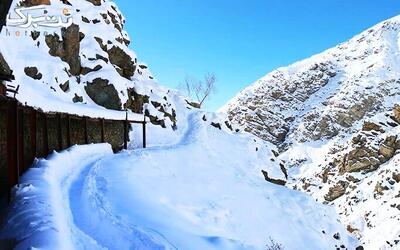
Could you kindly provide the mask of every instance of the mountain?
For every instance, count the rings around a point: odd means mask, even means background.
[[[315,249],[354,248],[360,244],[346,232],[333,209],[318,203],[303,193],[270,183],[264,179],[280,184],[288,177],[282,161],[277,158],[277,147],[250,134],[241,132],[227,120],[225,115],[206,112],[191,106],[189,100],[178,92],[160,86],[146,64],[140,62],[131,47],[128,35],[123,29],[125,20],[115,3],[109,0],[14,0],[9,21],[0,36],[1,68],[13,71],[15,78],[11,85],[20,86],[17,98],[21,103],[48,111],[59,111],[88,116],[118,119],[125,118],[125,110],[132,119],[142,119],[145,114],[151,122],[147,128],[148,148],[139,150],[135,144],[142,131],[131,130],[129,150],[114,154],[108,145],[95,145],[75,146],[63,152],[54,153],[45,160],[38,160],[21,179],[21,183],[14,188],[9,212],[0,230],[0,249],[4,239],[18,249],[259,249],[282,246],[286,249],[310,248]],[[15,9],[23,7],[24,16],[19,16]],[[57,27],[46,27],[50,24]]]
[[[2,55],[10,68],[14,71],[15,78],[14,85],[20,85],[20,90],[17,97],[20,102],[31,106],[38,107],[46,111],[61,111],[79,114],[89,114],[100,117],[106,114],[110,117],[121,118],[120,112],[126,108],[134,113],[143,113],[143,107],[146,103],[146,109],[153,123],[166,127],[175,126],[174,108],[170,100],[172,96],[168,91],[157,84],[146,64],[138,62],[136,54],[127,47],[130,43],[128,34],[123,30],[125,20],[118,9],[114,2],[97,0],[84,1],[70,0],[57,1],[43,0],[29,0],[19,1],[15,0],[9,13],[11,20],[19,21],[20,17],[14,8],[23,8],[22,13],[41,17],[45,15],[61,18],[66,27],[48,27],[32,24],[28,27],[17,26],[9,21],[1,34]],[[73,25],[67,24],[70,19]]]
[[[374,26],[351,39],[333,48],[287,67],[280,68],[270,73],[242,91],[222,108],[221,112],[226,112],[233,123],[264,140],[274,143],[279,149],[279,158],[284,162],[289,176],[286,186],[305,192],[320,201],[335,207],[348,231],[359,238],[368,249],[387,249],[400,247],[400,186],[399,181],[400,125],[400,29],[400,15]]]

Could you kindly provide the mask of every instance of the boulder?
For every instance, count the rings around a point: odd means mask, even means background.
[[[117,110],[121,110],[122,106],[118,93],[114,86],[111,84],[109,84],[109,81],[104,79],[99,78],[95,78],[91,83],[87,83],[85,90],[88,95],[95,103],[108,109]]]
[[[365,132],[372,131],[385,132],[381,127],[381,126],[376,124],[372,122],[364,122],[362,129],[362,131],[367,131]]]
[[[25,67],[24,71],[26,75],[36,80],[38,80],[42,79],[42,75],[43,76],[38,70],[36,67]]]
[[[134,74],[136,70],[136,66],[133,60],[125,51],[120,48],[116,46],[114,46],[109,50],[107,51],[110,61],[113,65],[118,67],[117,70],[120,75],[128,79],[130,79]]]
[[[83,102],[83,97],[78,95],[75,93],[75,95],[73,99],[74,104],[75,103],[79,103],[78,102],[80,103]]]
[[[388,161],[389,160],[394,156],[397,149],[397,136],[390,136],[385,139],[385,140],[381,145],[379,149],[379,154],[383,156],[384,158],[384,162]]]
[[[129,81],[134,74],[136,70],[136,63],[135,59],[132,58],[122,49],[120,47],[114,46],[110,49],[108,49],[106,45],[103,42],[101,38],[95,37],[95,39],[98,43],[99,44],[101,49],[107,53],[110,61],[113,65],[116,70],[121,76],[127,78]]]
[[[374,192],[380,195],[383,195],[384,191],[386,191],[390,189],[386,186],[383,186],[381,182],[378,182],[375,187],[374,190]]]
[[[284,186],[286,185],[286,181],[277,179],[270,178],[268,172],[267,172],[263,170],[262,169],[262,174],[263,174],[266,181],[274,184]]]
[[[59,87],[61,88],[63,92],[69,92],[70,88],[69,84],[71,83],[68,81],[67,80],[64,84],[60,84]]]
[[[35,41],[39,38],[40,34],[40,32],[38,31],[32,31],[31,34],[32,39]]]
[[[79,54],[80,48],[80,37],[79,26],[73,23],[70,27],[62,29],[62,41],[57,34],[52,34],[46,35],[45,39],[46,43],[50,49],[49,54],[56,57],[60,57],[63,61],[69,64],[70,68],[70,73],[75,76],[78,76],[81,72],[81,66]]]
[[[149,96],[145,95],[138,94],[135,90],[134,88],[130,88],[127,90],[128,94],[128,100],[126,104],[125,103],[126,108],[130,109],[132,112],[140,114],[143,114],[143,105],[149,103]]]
[[[324,197],[326,201],[331,202],[335,200],[345,194],[346,190],[349,185],[348,182],[344,181],[339,181],[336,185],[330,188],[328,194],[327,193]]]
[[[379,155],[376,149],[372,148],[366,147],[361,146],[351,151],[346,155],[344,160],[342,161],[344,165],[343,171],[340,172],[348,172],[350,173],[355,172],[359,172],[363,171],[366,172],[370,172],[375,170],[379,167],[381,163],[379,159]]]
[[[96,6],[100,6],[102,1],[100,0],[86,0]]]
[[[393,179],[398,183],[400,183],[400,173],[393,173],[392,176]]]
[[[393,118],[396,122],[400,124],[400,105],[396,104],[394,107],[393,112]]]

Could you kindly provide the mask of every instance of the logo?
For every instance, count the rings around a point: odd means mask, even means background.
[[[31,27],[36,28],[40,27],[53,28],[65,28],[71,26],[73,22],[72,17],[68,17],[71,15],[69,10],[65,8],[61,11],[62,16],[47,15],[49,14],[45,7],[35,6],[37,7],[19,8],[15,8],[14,13],[16,17],[12,17],[11,12],[7,17],[7,26],[22,28],[26,29]],[[37,13],[34,16],[33,13]]]

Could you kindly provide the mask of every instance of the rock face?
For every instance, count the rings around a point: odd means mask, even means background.
[[[130,79],[134,74],[136,70],[136,65],[133,59],[123,50],[119,47],[115,46],[113,46],[109,49],[107,49],[107,46],[103,44],[103,43],[102,39],[98,38],[96,38],[97,41],[102,49],[107,53],[109,58],[111,62],[114,66],[119,74],[123,77]]]
[[[336,185],[330,188],[328,193],[329,194],[325,195],[325,200],[330,202],[335,200],[345,194],[346,190],[348,186],[348,183],[344,181],[339,181]]]
[[[109,50],[107,50],[110,60],[112,64],[118,67],[117,70],[120,75],[128,79],[133,76],[136,70],[136,66],[131,57],[120,48],[115,46],[114,46]]]
[[[121,101],[115,88],[112,84],[109,84],[109,81],[104,79],[99,78],[95,78],[92,83],[87,83],[87,86],[85,88],[86,92],[88,95],[95,103],[108,109],[117,110],[121,110],[121,105],[122,107]]]
[[[102,1],[103,0],[86,0],[88,1],[92,3],[92,4],[96,6],[100,6]]]
[[[397,43],[388,37],[396,37],[399,32],[400,22],[399,18],[395,18],[370,29],[347,42],[320,54],[287,67],[278,69],[265,76],[241,92],[220,110],[228,113],[230,119],[247,131],[284,149],[287,145],[296,142],[301,142],[321,140],[328,140],[354,129],[355,125],[366,117],[392,108],[385,104],[385,100],[400,94],[400,74],[397,69],[397,62],[392,58],[399,50],[398,46],[389,46]],[[381,61],[394,62],[389,64],[385,75],[380,75]]]
[[[400,105],[396,104],[394,108],[393,117],[394,120],[399,124],[400,124]]]
[[[58,105],[49,103],[44,107],[43,98],[53,96],[48,100],[64,102],[62,112],[75,112],[85,105],[90,108],[99,106],[115,110],[121,110],[127,106],[129,112],[134,112],[147,115],[152,123],[170,129],[177,129],[177,117],[174,98],[176,94],[158,85],[151,73],[150,69],[143,63],[138,62],[136,54],[127,47],[130,42],[129,36],[124,30],[125,20],[113,1],[93,0],[60,1],[38,0],[26,0],[22,1],[14,1],[11,8],[16,8],[20,2],[25,7],[40,5],[46,5],[46,15],[60,17],[60,10],[69,10],[61,16],[64,22],[71,16],[73,24],[65,28],[52,28],[39,26],[30,32],[30,36],[22,36],[18,41],[18,53],[30,55],[29,65],[20,61],[24,58],[16,55],[13,49],[1,50],[5,60],[0,56],[0,70],[11,74],[10,66],[18,76],[23,76],[16,85],[22,85],[17,97],[22,103],[52,111],[58,110]],[[15,40],[8,36],[1,36],[1,48],[15,48]],[[9,32],[18,32],[11,27],[8,27]],[[9,63],[10,67],[1,61]]]
[[[7,63],[4,58],[2,54],[0,52],[0,75],[7,76],[8,76],[12,75],[12,71]]]
[[[400,246],[400,230],[398,226],[400,215],[397,208],[400,203],[400,188],[398,183],[400,168],[400,73],[400,64],[396,55],[400,54],[400,16],[378,24],[352,39],[320,54],[289,66],[275,70],[241,92],[220,110],[227,113],[232,123],[264,140],[274,143],[280,150],[279,159],[285,162],[285,168],[289,171],[285,186],[305,192],[321,202],[334,206],[351,233],[361,240],[368,249],[379,249],[388,247]]]
[[[60,37],[56,34],[51,35],[47,35],[45,40],[47,45],[50,49],[49,54],[53,56],[60,57],[64,61],[68,63],[70,67],[69,71],[72,75],[77,76],[81,73],[81,66],[79,54],[80,48],[80,39],[79,26],[74,24],[69,27],[62,29],[62,40],[60,40]]]

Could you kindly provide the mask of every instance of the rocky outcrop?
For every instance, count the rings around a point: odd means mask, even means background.
[[[396,150],[400,149],[400,141],[397,141],[397,136],[388,136],[385,140],[380,146],[379,149],[379,154],[384,157],[382,157],[382,162],[385,162],[391,159],[395,154]]]
[[[6,61],[1,53],[0,54],[0,75],[3,76],[11,76],[13,72],[10,68]]]
[[[87,1],[92,3],[92,4],[96,6],[100,6],[102,1],[103,0],[87,0]]]
[[[262,173],[266,181],[274,184],[284,186],[286,185],[286,181],[284,180],[270,178],[268,172],[267,172],[264,170],[262,170]]]
[[[349,185],[348,182],[343,181],[339,181],[337,184],[330,188],[328,193],[324,197],[326,201],[331,202],[337,199],[345,194],[346,190]]]
[[[78,95],[75,93],[73,100],[74,103],[82,103],[83,101],[83,97]]]
[[[367,131],[372,131],[383,132],[381,133],[385,132],[380,125],[377,124],[373,122],[366,121],[366,123],[365,121],[362,128],[362,132],[363,131],[369,132]]]
[[[133,60],[125,51],[118,47],[114,46],[111,49],[107,50],[107,52],[109,56],[110,61],[113,65],[117,66],[116,69],[120,75],[128,79],[130,79],[134,74],[136,70],[136,66]]]
[[[56,34],[51,34],[47,35],[45,39],[46,43],[50,49],[49,54],[56,57],[60,57],[64,61],[69,64],[70,68],[69,72],[73,75],[76,76],[80,75],[81,71],[81,66],[79,54],[80,48],[80,37],[79,26],[73,23],[70,27],[62,29],[62,39]]]
[[[125,105],[125,107],[135,113],[144,114],[149,118],[152,124],[166,128],[165,118],[168,118],[172,123],[172,128],[175,129],[177,128],[176,125],[177,120],[176,113],[174,109],[171,110],[171,112],[167,112],[166,109],[165,104],[153,101],[150,102],[150,97],[146,95],[142,95],[136,92],[134,88],[128,88],[128,100]],[[152,115],[149,111],[144,109],[145,104],[151,104],[157,111],[161,113],[164,117],[159,117],[155,115]]]
[[[108,109],[117,110],[121,110],[122,106],[118,93],[114,86],[107,80],[99,78],[95,78],[91,83],[87,83],[87,85],[85,88],[86,92],[88,95],[95,103]]]
[[[31,7],[41,5],[50,5],[50,0],[24,0],[19,3],[19,5],[22,7]]]
[[[400,105],[396,104],[394,107],[393,112],[393,120],[395,120],[399,125],[400,123]]]
[[[67,80],[64,84],[60,84],[59,86],[63,92],[69,92],[70,88],[69,84],[71,83],[68,81]]]
[[[24,70],[25,74],[30,77],[36,80],[38,80],[42,79],[43,76],[42,73],[40,73],[36,67],[26,67]]]
[[[96,39],[103,51],[105,51],[108,55],[110,61],[114,66],[117,71],[121,76],[126,78],[129,79],[133,76],[136,70],[136,63],[133,58],[127,54],[124,50],[119,47],[115,46],[112,46],[111,49],[107,49],[107,47],[100,38],[96,38]]]
[[[141,95],[136,92],[134,88],[129,88],[128,91],[128,100],[126,104],[126,108],[130,109],[132,112],[140,114],[143,114],[144,106],[144,104],[148,104],[149,102],[149,96],[145,95]]]

